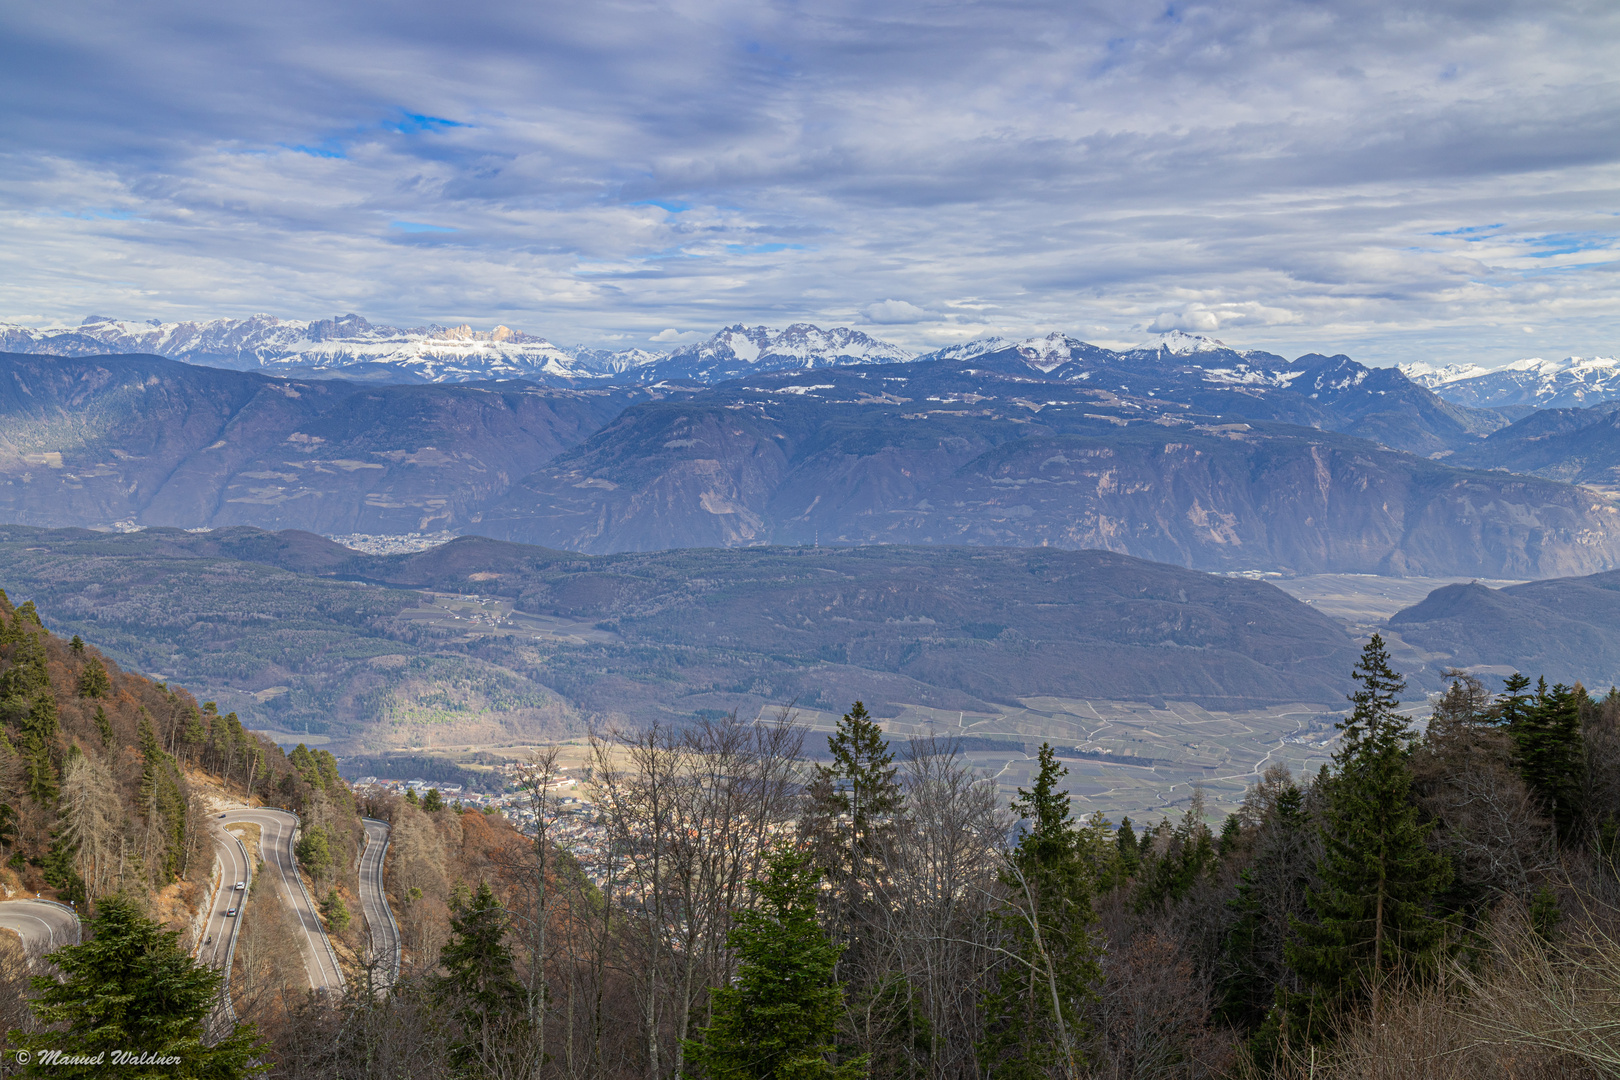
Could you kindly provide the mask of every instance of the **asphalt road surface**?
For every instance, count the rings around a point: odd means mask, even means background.
[[[312,902],[298,880],[293,852],[293,834],[298,818],[288,812],[267,807],[228,811],[220,823],[226,825],[237,822],[258,823],[261,831],[261,855],[264,861],[265,882],[293,913],[298,926],[297,942],[311,986],[316,989],[341,992],[344,980]],[[215,946],[219,945],[221,934],[214,934]]]
[[[223,969],[230,954],[230,944],[240,924],[247,891],[233,888],[238,882],[251,886],[250,869],[243,845],[223,828],[224,822],[216,820],[214,833],[215,847],[222,869],[221,885],[205,923],[204,942],[198,949],[198,960],[213,967]],[[239,914],[233,918],[226,913],[234,908]]]
[[[31,899],[18,899],[0,902],[0,927],[16,931],[21,937],[26,952],[31,961],[59,947],[81,942],[78,916],[66,907],[47,901]]]
[[[400,941],[398,929],[389,909],[385,892],[383,866],[391,829],[387,823],[366,817],[363,821],[367,842],[361,858],[359,873],[359,885],[362,910],[370,932],[372,956],[382,962],[377,977],[382,987],[391,986],[398,976],[400,965]]]

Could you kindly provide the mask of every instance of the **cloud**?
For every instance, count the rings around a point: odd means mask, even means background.
[[[649,342],[666,343],[682,343],[706,339],[709,335],[699,331],[678,331],[672,328],[667,328],[647,338]]]
[[[1211,332],[1220,329],[1220,320],[1214,313],[1204,309],[1189,309],[1179,314],[1169,313],[1160,313],[1147,328],[1155,332],[1178,330],[1193,332]]]
[[[296,318],[356,310],[382,322],[503,322],[568,342],[657,335],[664,327],[871,321],[915,349],[983,332],[1016,335],[1080,326],[1240,329],[1250,346],[1344,351],[1378,362],[1511,360],[1523,352],[1612,353],[1620,330],[1615,280],[1620,231],[1611,196],[1620,177],[1620,8],[1578,0],[1493,0],[1419,5],[1396,0],[1248,0],[1165,9],[1100,0],[1020,0],[941,7],[916,0],[832,0],[811,6],[710,0],[679,4],[394,0],[221,5],[189,0],[123,5],[0,7],[0,315],[72,322],[89,310],[168,318],[273,312]],[[407,230],[454,221],[454,234]]]
[[[862,310],[869,321],[876,324],[893,325],[917,323],[934,318],[927,310],[902,300],[887,299],[881,302],[871,304]]]

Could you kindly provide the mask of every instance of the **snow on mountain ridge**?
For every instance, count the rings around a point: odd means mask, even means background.
[[[35,329],[0,322],[0,350],[77,355],[101,353],[150,353],[194,363],[250,370],[339,374],[345,377],[396,376],[433,382],[525,378],[596,380],[629,373],[639,377],[710,377],[739,363],[781,369],[867,363],[903,362],[912,358],[910,352],[851,328],[824,329],[804,322],[778,329],[738,325],[725,328],[707,340],[669,354],[633,349],[617,351],[555,345],[544,338],[499,326],[484,332],[469,325],[402,328],[372,324],[354,313],[326,320],[283,320],[265,313],[245,318],[173,323],[139,322],[92,316],[78,326]]]
[[[752,364],[765,357],[801,360],[806,367],[842,362],[902,362],[912,359],[912,354],[892,344],[873,338],[861,331],[843,327],[825,329],[806,323],[795,323],[781,330],[761,326],[751,327],[739,324],[723,329],[707,340],[677,349],[667,358],[672,361],[704,361],[716,359],[733,359]]]
[[[1149,341],[1136,347],[1133,351],[1151,351],[1162,350],[1178,356],[1184,356],[1202,352],[1223,351],[1242,353],[1221,341],[1201,335],[1189,334],[1181,330],[1173,330],[1161,334]]]
[[[1620,357],[1569,357],[1561,359],[1526,358],[1490,370],[1473,364],[1458,364],[1414,374],[1403,367],[1408,376],[1454,403],[1479,407],[1520,406],[1581,408],[1620,398]]]

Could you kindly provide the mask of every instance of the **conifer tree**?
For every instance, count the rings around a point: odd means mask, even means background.
[[[72,638],[69,644],[70,652],[75,656],[82,656],[85,652],[86,647],[84,641],[79,635],[75,634]]]
[[[326,829],[318,825],[314,825],[302,830],[302,834],[294,850],[295,856],[305,868],[312,878],[318,879],[324,876],[331,863],[331,847]]]
[[[1131,821],[1127,816],[1122,818],[1115,837],[1123,876],[1128,878],[1136,874],[1140,861],[1137,837]]]
[[[1535,702],[1534,696],[1526,692],[1531,684],[1529,678],[1520,673],[1516,672],[1505,678],[1503,694],[1498,698],[1495,709],[1497,722],[1511,731],[1527,718]]]
[[[169,880],[184,873],[186,852],[185,835],[186,802],[173,762],[162,748],[155,732],[150,714],[143,707],[138,725],[137,740],[144,762],[139,791],[140,807],[145,818],[162,829],[165,841],[163,864],[156,868]]]
[[[48,691],[42,691],[35,697],[23,726],[23,755],[26,778],[26,790],[33,800],[43,806],[55,803],[59,789],[59,777],[52,756],[58,730],[58,719],[55,701]]]
[[[320,904],[321,913],[331,931],[341,935],[351,923],[351,914],[336,887],[334,885]]]
[[[1289,916],[1305,895],[1310,864],[1304,849],[1310,823],[1301,790],[1290,782],[1277,796],[1272,811],[1259,826],[1253,862],[1240,873],[1237,895],[1227,904],[1235,916],[1224,945],[1219,987],[1219,1011],[1224,1020],[1246,1030],[1262,1024],[1287,973],[1283,965],[1284,947],[1290,933]]]
[[[102,743],[103,748],[109,748],[115,743],[115,735],[110,719],[102,706],[98,705],[93,719]]]
[[[835,1065],[831,1060],[843,996],[834,976],[839,950],[817,924],[817,885],[820,875],[806,855],[779,848],[768,855],[766,878],[749,882],[760,900],[757,906],[739,911],[727,941],[738,957],[737,975],[731,985],[714,989],[713,1021],[683,1046],[687,1062],[707,1080],[859,1080],[867,1074],[868,1060],[862,1056]]]
[[[1009,904],[1002,916],[1007,960],[985,1002],[985,1035],[977,1051],[984,1073],[999,1080],[1042,1080],[1054,1066],[1074,1080],[1082,1064],[1079,1047],[1083,1026],[1083,1010],[1094,995],[1093,986],[1100,974],[1090,930],[1095,918],[1092,905],[1093,882],[1077,846],[1068,793],[1059,786],[1069,770],[1059,764],[1050,744],[1043,744],[1038,755],[1038,771],[1031,789],[1019,789],[1011,808],[1025,822],[1025,831],[1010,855],[1003,877]]]
[[[182,743],[186,750],[187,757],[190,761],[197,750],[205,746],[207,735],[207,730],[204,725],[202,715],[194,705],[188,709],[182,733]]]
[[[1407,720],[1398,710],[1404,680],[1391,668],[1383,640],[1375,633],[1365,647],[1352,675],[1362,688],[1350,696],[1354,711],[1339,727],[1344,741],[1334,756],[1336,771],[1326,786],[1327,803],[1322,833],[1325,851],[1316,871],[1322,885],[1307,895],[1314,919],[1294,921],[1295,940],[1287,949],[1287,961],[1306,987],[1302,994],[1290,997],[1289,1011],[1310,1039],[1326,1036],[1349,1007],[1366,999],[1377,1012],[1384,988],[1394,977],[1419,978],[1431,973],[1447,949],[1452,927],[1435,913],[1435,898],[1451,879],[1450,861],[1426,847],[1429,825],[1423,822],[1411,797],[1410,745],[1412,734]]]
[[[1530,708],[1516,718],[1509,731],[1515,745],[1515,761],[1527,787],[1545,802],[1560,835],[1567,838],[1574,831],[1581,809],[1581,794],[1585,786],[1586,763],[1580,716],[1580,696],[1576,689],[1559,684],[1546,691],[1544,684]]]
[[[91,926],[93,934],[85,943],[59,949],[49,957],[66,978],[36,977],[33,981],[38,996],[28,1004],[40,1022],[50,1027],[34,1032],[11,1031],[11,1048],[28,1050],[35,1059],[23,1074],[57,1078],[174,1077],[189,1080],[237,1080],[266,1071],[253,1025],[237,1023],[218,1041],[208,1039],[208,1022],[218,997],[221,973],[195,961],[178,947],[178,934],[145,917],[134,900],[116,895],[100,899]],[[86,1057],[107,1054],[104,1064],[81,1066],[40,1063],[40,1053],[49,1049]],[[144,1051],[158,1058],[177,1057],[180,1064],[113,1065],[110,1056],[116,1051]]]
[[[99,658],[92,656],[86,664],[78,679],[77,690],[78,696],[85,698],[104,699],[110,697],[112,688],[109,674]]]
[[[799,829],[830,886],[826,893],[829,926],[840,945],[839,978],[856,996],[875,991],[875,983],[863,975],[868,959],[864,932],[881,870],[883,849],[903,804],[893,754],[878,725],[859,700],[839,722],[829,744],[833,763],[817,767],[808,794],[806,816]]]
[[[521,1012],[524,990],[515,973],[512,956],[504,941],[507,929],[506,913],[486,880],[470,898],[463,893],[454,898],[450,940],[439,953],[444,974],[436,979],[435,989],[449,1001],[463,1031],[452,1052],[452,1062],[463,1068],[481,1057],[487,1060],[498,1055],[500,1038],[506,1031],[506,1022]]]
[[[833,761],[829,766],[816,766],[817,778],[824,786],[824,799],[831,813],[847,821],[847,834],[837,846],[841,856],[834,875],[858,882],[864,880],[864,869],[902,804],[893,753],[877,724],[859,700],[839,722],[835,734],[828,739]]]

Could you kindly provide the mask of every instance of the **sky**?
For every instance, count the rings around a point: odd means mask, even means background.
[[[919,351],[978,337],[1064,331],[1100,344],[1130,344],[1176,328],[1289,354],[1343,351],[1372,364],[1477,362],[1620,353],[1620,3],[1609,0],[1228,0],[1218,3],[831,0],[521,1],[144,0],[138,3],[9,0],[0,18],[0,321],[71,325],[92,314],[135,319],[361,314],[375,322],[503,324],[563,343],[660,349],[734,323],[848,325]]]

